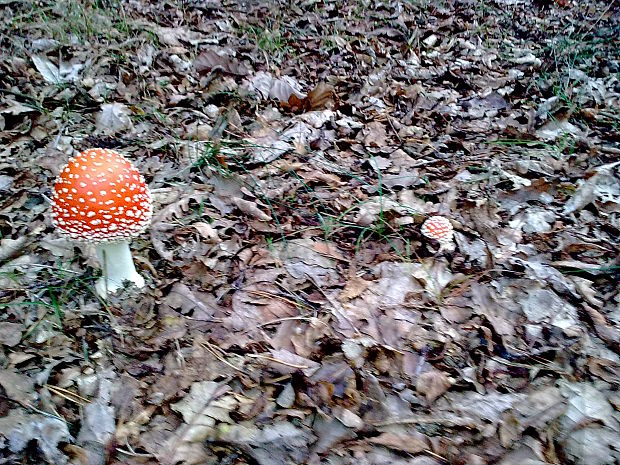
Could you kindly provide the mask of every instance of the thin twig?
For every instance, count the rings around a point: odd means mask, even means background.
[[[256,326],[259,327],[267,326],[279,323],[285,321],[291,321],[295,320],[310,321],[316,320],[320,323],[329,328],[329,325],[321,320],[315,317],[299,316],[294,317],[285,317],[271,320]],[[250,330],[246,330],[246,332],[248,331]]]
[[[473,429],[479,429],[479,424],[474,419],[466,417],[459,417],[453,418],[425,416],[419,415],[412,417],[383,421],[384,422],[371,423],[372,426],[377,427],[404,424],[439,424],[450,427],[454,426],[465,427]]]
[[[300,306],[298,305],[309,307],[311,306],[301,302],[296,302],[285,297],[275,294],[263,291],[250,290],[244,289],[244,291],[250,294],[258,295],[263,297],[274,298],[279,299],[294,306]]]
[[[200,344],[220,361],[235,370],[247,375],[248,373],[242,369],[235,366],[226,360],[220,355],[217,352],[209,342],[205,341],[200,343]],[[217,349],[225,353],[222,349],[216,346]]]
[[[128,456],[139,457],[153,458],[155,456],[154,455],[146,453],[139,453],[126,450],[119,447],[116,447],[116,451],[123,454]]]
[[[288,362],[274,358],[269,356],[258,354],[248,354],[247,356],[252,358],[256,358],[263,359],[277,363],[294,368],[302,369],[306,369],[310,367],[309,366],[303,365],[299,365]]]
[[[56,386],[46,384],[43,386],[55,394],[65,399],[75,403],[79,405],[84,405],[84,403],[90,403],[90,400],[81,396],[80,395],[66,389]]]

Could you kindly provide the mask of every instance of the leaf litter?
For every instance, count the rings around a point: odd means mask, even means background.
[[[3,33],[0,37],[0,345],[0,456],[11,462],[65,464],[414,464],[614,464],[620,460],[618,415],[619,329],[620,147],[616,132],[619,110],[618,10],[611,2],[532,1],[438,2],[303,2],[292,5],[273,0],[240,6],[234,2],[47,2],[0,2]],[[92,291],[98,273],[91,247],[62,240],[51,227],[47,203],[55,174],[70,156],[93,145],[118,149],[141,168],[154,195],[155,215],[149,232],[132,242],[137,267],[148,280],[144,293],[128,288],[103,302]],[[431,217],[447,218],[455,237],[449,248],[424,234],[423,224]]]

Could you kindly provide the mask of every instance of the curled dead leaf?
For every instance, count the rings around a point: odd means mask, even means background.
[[[192,224],[192,225],[198,232],[202,238],[209,242],[216,243],[222,242],[218,235],[217,231],[209,224],[204,222],[197,222]]]
[[[270,84],[270,88],[268,94],[269,98],[276,99],[284,105],[292,98],[303,99],[303,94],[299,93],[294,86],[295,82],[291,82],[291,79],[273,79]]]
[[[259,209],[256,203],[237,197],[233,197],[232,202],[244,213],[249,215],[262,221],[270,221],[272,217]]]
[[[335,96],[334,89],[331,85],[321,82],[311,91],[310,91],[306,97],[300,97],[294,93],[291,93],[288,99],[280,105],[290,111],[298,113],[335,107],[334,94]]]

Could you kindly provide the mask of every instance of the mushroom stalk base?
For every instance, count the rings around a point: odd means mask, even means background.
[[[144,278],[137,273],[131,254],[128,241],[121,241],[117,242],[102,243],[96,247],[97,254],[101,264],[103,272],[103,276],[95,283],[95,288],[99,296],[105,298],[107,294],[115,293],[118,289],[122,287],[124,281],[129,281],[139,288],[143,287],[145,283]]]

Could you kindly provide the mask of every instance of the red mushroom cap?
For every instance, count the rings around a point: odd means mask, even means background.
[[[87,150],[70,159],[56,179],[52,201],[52,221],[62,234],[72,239],[97,242],[128,239],[141,233],[149,225],[152,215],[152,204],[150,192],[143,177],[133,165],[120,154],[112,150],[96,148]]]
[[[438,241],[441,243],[447,243],[452,241],[453,235],[453,226],[447,218],[440,216],[434,216],[427,219],[423,224],[421,228],[422,234],[427,237]]]

